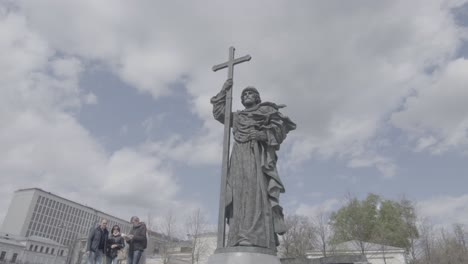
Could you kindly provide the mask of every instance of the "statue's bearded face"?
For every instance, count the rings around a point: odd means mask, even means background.
[[[257,92],[250,90],[244,90],[241,97],[242,104],[247,108],[254,106],[260,103],[261,101],[260,96]]]

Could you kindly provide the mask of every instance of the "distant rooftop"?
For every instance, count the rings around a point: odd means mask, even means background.
[[[362,242],[364,247],[366,251],[379,251],[383,249],[381,248],[385,248],[386,251],[400,251],[405,250],[402,248],[385,245],[367,242]],[[358,240],[353,240],[345,242],[336,245],[336,249],[340,251],[346,250],[359,251],[360,249]]]
[[[8,233],[0,232],[0,242],[18,246],[25,246],[20,243],[22,241],[30,241],[41,242],[46,244],[60,246],[64,246],[55,241],[47,238],[36,236],[32,236],[26,237],[15,235]]]

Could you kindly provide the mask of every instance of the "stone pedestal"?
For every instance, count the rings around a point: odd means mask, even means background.
[[[208,258],[207,264],[281,264],[280,259],[276,255],[263,252],[250,248],[240,247],[234,247],[232,248],[223,248],[222,250],[218,250],[213,255]]]

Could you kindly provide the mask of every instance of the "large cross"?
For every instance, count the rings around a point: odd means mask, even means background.
[[[222,167],[221,182],[220,191],[219,214],[218,225],[217,248],[225,248],[225,228],[226,224],[225,209],[225,196],[227,180],[227,176],[229,168],[229,164],[230,134],[230,130],[232,107],[232,93],[233,87],[227,91],[226,98],[225,112],[224,129],[223,157],[222,162]],[[217,71],[221,69],[228,68],[228,79],[233,79],[234,65],[244,62],[249,61],[252,57],[248,55],[235,59],[234,58],[235,47],[229,47],[229,59],[227,62],[217,65],[213,66],[213,71]]]
[[[229,59],[227,62],[213,66],[213,71],[215,71],[215,72],[221,69],[228,68],[228,79],[233,79],[234,64],[235,65],[246,61],[250,61],[251,57],[252,56],[248,55],[235,59],[234,58],[235,49],[234,47],[230,47],[229,50]]]

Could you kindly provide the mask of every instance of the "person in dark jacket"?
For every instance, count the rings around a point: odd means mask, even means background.
[[[124,237],[126,241],[129,245],[129,249],[127,259],[127,264],[138,264],[143,253],[147,246],[147,229],[145,223],[141,222],[137,216],[133,216],[130,221],[133,226],[129,233],[129,235]]]
[[[89,251],[88,264],[103,264],[102,260],[105,254],[105,250],[107,246],[108,233],[107,228],[107,219],[102,219],[99,226],[91,230],[88,238],[87,245],[87,251]]]
[[[111,233],[109,238],[107,242],[107,253],[106,251],[107,259],[107,264],[117,264],[118,262],[118,254],[119,250],[123,249],[125,246],[124,238],[122,237],[120,232],[120,228],[118,225],[114,225],[111,230]]]

